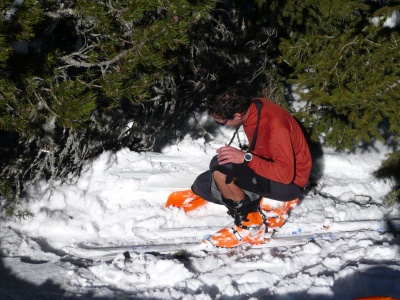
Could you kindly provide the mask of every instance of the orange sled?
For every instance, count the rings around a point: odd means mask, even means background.
[[[174,192],[169,196],[167,200],[166,207],[172,206],[184,209],[185,212],[188,212],[198,208],[199,207],[207,203],[207,201],[201,198],[195,194],[190,190],[183,190],[185,191],[180,191]]]
[[[282,227],[286,220],[289,212],[292,208],[296,206],[299,200],[298,198],[292,201],[283,202],[262,198],[260,205],[261,210],[265,213],[268,220],[268,227],[271,229],[276,229]],[[208,202],[195,194],[190,190],[185,190],[183,191],[173,192],[169,197],[166,204],[166,207],[172,206],[184,209],[185,213],[196,209],[202,206]]]

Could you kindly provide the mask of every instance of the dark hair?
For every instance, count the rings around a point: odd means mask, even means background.
[[[220,93],[214,98],[208,100],[208,108],[209,114],[217,116],[223,119],[232,119],[235,113],[245,113],[250,106],[252,98],[248,95],[244,89],[234,86],[229,86],[224,92]]]

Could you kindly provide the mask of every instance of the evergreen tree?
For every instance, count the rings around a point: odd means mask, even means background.
[[[302,106],[295,113],[315,139],[333,147],[350,149],[362,143],[372,143],[377,139],[397,147],[399,131],[399,28],[386,26],[384,21],[400,8],[397,1],[386,1],[383,7],[380,1],[316,1],[240,0],[215,2],[211,0],[129,1],[66,1],[46,0],[39,3],[31,0],[21,2],[0,0],[0,134],[1,168],[0,201],[12,214],[28,178],[34,182],[44,176],[51,181],[72,172],[78,175],[84,162],[106,149],[116,150],[124,146],[134,150],[152,150],[156,136],[180,122],[193,105],[202,106],[206,98],[213,95],[219,86],[234,83],[240,84],[287,107],[288,85],[296,86]],[[385,162],[377,176],[395,176],[399,162],[397,151]]]
[[[278,29],[280,40],[279,45],[280,55],[276,61],[282,73],[289,83],[296,87],[296,91],[300,94],[302,106],[295,114],[309,130],[315,140],[322,141],[325,145],[341,149],[351,149],[362,144],[366,145],[371,144],[376,140],[395,146],[399,144],[400,124],[400,103],[399,99],[400,89],[400,39],[399,26],[388,26],[385,22],[400,10],[400,1],[342,1],[336,0],[310,1],[264,1],[260,0],[256,2],[260,11],[265,11],[264,20]],[[394,168],[400,169],[399,160],[390,159],[385,164],[391,162]],[[397,152],[393,157],[399,157]]]
[[[23,41],[5,61],[9,72],[4,78],[10,82],[1,86],[5,100],[2,112],[3,130],[17,132],[20,143],[9,152],[1,164],[5,167],[2,174],[5,178],[2,193],[8,200],[12,194],[18,199],[23,190],[25,180],[31,178],[33,183],[44,175],[49,181],[65,176],[70,172],[79,173],[82,163],[105,149],[116,150],[123,146],[136,150],[152,149],[156,134],[181,120],[192,105],[202,106],[206,97],[213,93],[220,85],[236,83],[261,89],[272,98],[283,90],[275,90],[274,71],[265,71],[271,66],[268,51],[269,43],[275,32],[262,27],[254,28],[249,25],[251,18],[247,5],[225,2],[219,3],[210,15],[210,8],[214,8],[214,1],[182,1],[79,1],[65,2],[60,10],[54,1],[43,2],[42,11],[37,9],[34,2],[27,2],[12,9],[12,18],[5,20],[10,28],[19,22],[26,24],[25,19],[31,16],[19,14],[25,10],[35,10],[38,15],[30,25],[31,38]],[[13,30],[4,30],[6,46],[14,42]],[[13,205],[9,205],[9,210],[13,212]]]
[[[386,179],[390,178],[395,180],[395,185],[392,192],[388,194],[385,198],[388,204],[393,204],[400,199],[400,150],[389,155],[388,159],[383,162],[381,167],[374,173],[376,177]]]
[[[251,5],[235,1],[221,1],[211,13],[209,18],[195,24],[190,32],[190,40],[189,55],[183,56],[182,65],[186,65],[186,70],[182,75],[182,79],[179,83],[180,87],[178,91],[183,98],[190,102],[189,98],[194,99],[196,105],[203,105],[206,99],[214,97],[218,90],[234,84],[248,90],[249,94],[254,96],[258,93],[285,106],[284,96],[285,90],[280,83],[272,60],[275,47],[273,41],[276,36],[276,29],[267,27],[262,24],[254,26],[254,16]]]
[[[62,1],[48,0],[39,2],[31,0],[19,1],[0,0],[0,130],[3,137],[11,134],[15,140],[2,146],[1,173],[2,179],[0,188],[2,207],[15,214],[14,208],[22,193],[25,180],[30,179],[34,182],[44,176],[50,181],[65,176],[70,172],[78,172],[87,159],[95,156],[105,149],[116,149],[125,146],[138,150],[151,148],[158,130],[180,120],[189,106],[175,97],[176,81],[182,68],[177,62],[182,52],[189,46],[189,32],[192,25],[208,16],[209,10],[214,7],[214,0],[194,1],[181,0],[163,1],[148,0],[124,1]]]

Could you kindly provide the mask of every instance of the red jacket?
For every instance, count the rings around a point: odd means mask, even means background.
[[[285,184],[289,184],[293,182],[298,186],[303,187],[307,184],[311,171],[312,161],[307,142],[299,125],[295,119],[284,109],[278,105],[266,99],[261,99],[263,104],[256,143],[253,152],[253,160],[247,165],[251,168],[258,174],[273,181],[279,182]],[[257,122],[257,107],[252,102],[248,117],[243,126],[249,143],[251,143]]]

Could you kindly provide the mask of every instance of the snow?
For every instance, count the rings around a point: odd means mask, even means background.
[[[140,237],[145,234],[149,237],[160,228],[211,226],[223,227],[232,222],[223,207],[211,203],[187,213],[176,208],[165,208],[165,202],[172,191],[188,189],[197,175],[208,168],[208,164],[218,148],[230,140],[232,129],[220,128],[214,135],[215,140],[208,144],[203,137],[192,138],[189,134],[176,145],[167,146],[159,153],[137,153],[124,149],[116,153],[105,152],[85,168],[80,178],[71,176],[62,184],[56,181],[54,190],[45,181],[30,187],[27,192],[27,202],[23,207],[35,215],[22,220],[1,220],[1,249],[0,280],[2,280],[1,299],[63,298],[138,299],[348,299],[376,295],[400,297],[400,244],[397,236],[370,231],[350,232],[339,238],[299,246],[233,251],[216,255],[203,252],[190,253],[182,256],[146,254],[132,254],[127,261],[122,253],[109,260],[83,259],[69,254],[68,249],[81,242],[91,242],[100,245],[133,244],[141,242]],[[292,212],[286,226],[298,222],[325,222],[328,218],[334,222],[355,220],[399,218],[399,204],[387,208],[380,198],[390,191],[392,182],[376,179],[372,174],[380,165],[388,150],[381,144],[368,149],[360,149],[353,153],[339,153],[325,147],[319,162],[321,176],[317,189],[318,193],[310,191]],[[178,241],[179,231],[164,232]],[[206,122],[206,116],[201,121]]]

